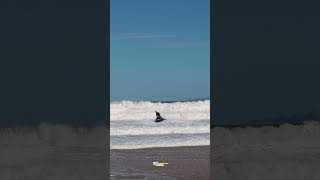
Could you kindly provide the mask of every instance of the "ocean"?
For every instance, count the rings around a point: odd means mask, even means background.
[[[138,102],[130,101],[115,101],[111,102],[110,107],[110,149],[135,149],[159,147],[199,146],[204,145],[210,145],[210,100],[201,100],[199,101],[167,102],[160,102],[142,101]],[[166,120],[159,123],[155,123],[155,111],[160,112],[162,117],[166,119]]]

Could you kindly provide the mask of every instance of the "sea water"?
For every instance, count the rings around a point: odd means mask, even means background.
[[[159,147],[195,146],[206,145],[210,144],[210,100],[205,100],[203,101],[177,102],[151,102],[143,101],[139,102],[127,101],[120,101],[112,102],[110,106],[110,149],[133,149]],[[155,111],[160,112],[162,117],[166,119],[166,120],[159,123],[154,122],[155,118]]]

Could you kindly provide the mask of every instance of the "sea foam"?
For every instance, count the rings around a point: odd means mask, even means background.
[[[110,120],[111,149],[132,149],[152,147],[165,147],[186,146],[209,145],[210,123],[210,103],[209,99],[204,101],[180,102],[165,103],[157,102],[138,102],[126,101],[112,102],[110,106]],[[155,111],[160,112],[162,117],[166,119],[166,120],[160,123],[155,123]]]

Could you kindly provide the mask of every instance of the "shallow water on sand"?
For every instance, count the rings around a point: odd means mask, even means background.
[[[203,180],[209,180],[210,170],[210,166],[209,153],[210,149],[209,146],[196,146],[192,147],[181,147],[159,148],[136,149],[128,150],[111,150],[110,155],[110,167],[111,179],[117,180],[118,179],[165,179],[171,180],[176,179],[192,180],[196,179]],[[170,163],[162,167],[156,167],[151,164],[155,161],[164,161]]]
[[[135,180],[140,180],[144,179],[149,180],[157,180],[161,179],[166,180],[178,180],[178,178],[170,177],[166,175],[156,174],[152,173],[134,172],[122,172],[124,173],[120,173],[112,174],[110,176],[110,180],[118,180],[122,179],[122,180],[126,179]]]

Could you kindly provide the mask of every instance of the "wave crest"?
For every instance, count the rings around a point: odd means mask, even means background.
[[[210,119],[210,103],[209,99],[204,101],[184,102],[162,103],[160,102],[156,103],[148,101],[137,102],[129,101],[112,102],[110,106],[110,115],[111,121],[120,120],[140,120],[155,119],[155,111],[159,111],[163,117],[168,119],[199,120]]]

